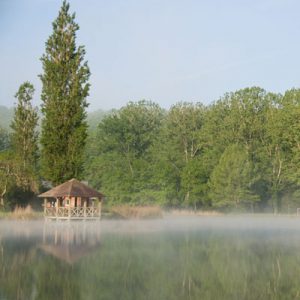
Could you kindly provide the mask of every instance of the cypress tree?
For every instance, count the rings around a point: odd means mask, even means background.
[[[90,86],[88,82],[90,72],[86,61],[84,61],[85,50],[83,46],[76,47],[76,33],[79,29],[79,25],[75,23],[75,14],[69,14],[69,4],[64,1],[57,18],[53,23],[53,32],[46,42],[46,50],[41,59],[43,66],[43,73],[40,77],[42,82],[42,112],[44,116],[42,123],[41,146],[42,144],[41,157],[41,161],[42,173],[45,179],[50,180],[52,183],[57,184],[74,177],[80,178],[83,170],[83,155],[85,143],[87,135],[86,108],[88,105],[86,101],[89,91]]]
[[[19,100],[15,109],[14,118],[11,124],[12,132],[12,147],[18,175],[17,178],[18,184],[24,188],[31,188],[31,190],[36,190],[35,179],[37,170],[38,148],[37,139],[38,141],[38,134],[36,129],[38,121],[37,109],[33,107],[31,102],[34,92],[34,86],[29,82],[25,82],[20,86],[18,91],[15,96]]]

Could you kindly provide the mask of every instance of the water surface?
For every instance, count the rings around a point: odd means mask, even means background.
[[[283,217],[212,217],[168,218],[150,221],[113,221],[66,223],[23,222],[1,221],[0,226],[0,299],[10,300],[25,299],[106,299],[136,299],[171,300],[182,299],[300,299],[300,219]]]

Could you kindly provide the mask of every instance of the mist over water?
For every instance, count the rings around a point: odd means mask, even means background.
[[[300,218],[294,217],[252,216],[216,216],[214,217],[169,217],[159,220],[124,221],[78,222],[65,222],[17,221],[0,221],[0,299],[156,299],[300,299]]]

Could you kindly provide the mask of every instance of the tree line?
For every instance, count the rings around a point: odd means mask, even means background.
[[[122,108],[109,113],[95,126],[88,128],[86,111],[89,92],[89,67],[84,58],[85,47],[76,45],[76,33],[79,28],[74,15],[69,12],[69,4],[64,1],[57,18],[53,23],[53,32],[46,42],[45,54],[41,58],[44,73],[39,76],[42,82],[40,129],[38,131],[39,113],[32,103],[34,88],[30,82],[23,83],[16,94],[17,103],[9,135],[5,129],[0,129],[0,198],[2,207],[25,203],[32,198],[49,183],[56,185],[74,177],[87,180],[90,185],[104,192],[108,203],[159,204],[168,207],[184,207],[207,209],[260,211],[266,210],[279,211],[294,211],[300,204],[299,184],[300,160],[300,90],[292,89],[282,94],[270,93],[259,87],[252,87],[229,93],[210,105],[198,103],[177,103],[167,110],[150,101],[131,102]]]
[[[143,101],[132,103],[106,116],[100,123],[97,129],[90,132],[86,149],[85,176],[95,187],[102,189],[113,203],[157,203],[167,206],[202,208],[209,209],[261,211],[265,210],[280,211],[293,211],[300,203],[299,192],[300,148],[300,90],[293,89],[288,91],[283,95],[268,92],[258,87],[251,87],[227,94],[217,101],[207,106],[200,103],[177,103],[168,110],[163,109],[153,102]]]

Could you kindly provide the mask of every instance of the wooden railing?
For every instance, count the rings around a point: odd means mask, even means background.
[[[83,219],[88,218],[86,219],[93,218],[100,218],[101,214],[100,208],[98,207],[57,207],[47,207],[45,210],[45,217],[51,218],[64,219]]]

